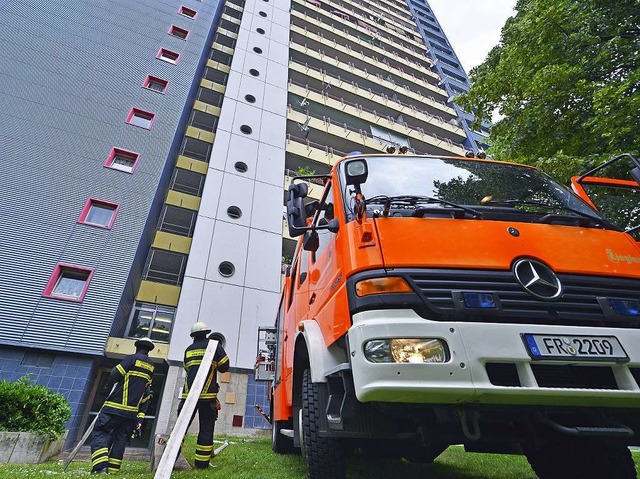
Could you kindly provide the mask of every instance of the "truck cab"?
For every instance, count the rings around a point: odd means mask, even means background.
[[[285,453],[300,449],[305,454],[309,478],[344,478],[344,460],[353,449],[430,463],[451,444],[463,444],[468,451],[524,453],[540,478],[593,477],[593,471],[602,471],[603,477],[636,478],[635,467],[627,446],[640,444],[640,255],[634,222],[640,223],[638,199],[640,163],[631,155],[623,155],[588,173],[572,179],[573,192],[533,167],[484,159],[402,155],[355,155],[338,160],[330,174],[294,178],[288,190],[287,213],[289,233],[300,237],[292,263],[286,274],[281,301],[273,330],[276,338],[270,355],[274,363],[271,412],[274,452]],[[326,183],[321,200],[305,203],[308,181],[313,178]],[[615,218],[605,217],[596,207],[602,201]]]

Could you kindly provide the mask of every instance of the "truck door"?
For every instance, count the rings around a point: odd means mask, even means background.
[[[617,226],[631,234],[636,240],[640,241],[640,161],[630,154],[623,154],[612,159],[580,176],[576,176],[571,179],[573,191]]]
[[[334,321],[338,319],[334,316],[335,306],[332,302],[332,296],[336,289],[335,285],[341,282],[339,278],[341,269],[336,257],[336,245],[335,238],[336,234],[326,229],[317,230],[319,242],[318,250],[311,253],[309,267],[309,296],[310,318],[315,318],[323,331],[325,338],[332,336],[335,326]],[[320,204],[318,213],[313,221],[315,225],[324,225],[334,218],[334,199],[332,186],[328,184]]]
[[[301,321],[307,319],[309,303],[308,302],[309,295],[308,264],[309,252],[299,248],[298,253],[293,263],[290,284],[290,290],[285,309],[286,323],[284,328],[283,349],[283,355],[284,371],[287,393],[287,398],[292,398],[292,380],[291,376],[293,369],[293,350],[296,333],[297,324]]]

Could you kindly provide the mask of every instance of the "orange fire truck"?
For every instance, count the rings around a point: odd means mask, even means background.
[[[354,153],[337,162],[329,175],[295,177],[288,189],[287,219],[290,236],[300,236],[291,266],[287,269],[278,313],[259,364],[271,384],[272,447],[278,454],[301,450],[306,458],[309,479],[344,478],[346,457],[354,451],[430,463],[451,444],[463,444],[467,451],[524,453],[540,479],[581,477],[637,478],[629,445],[640,445],[640,251],[637,234],[640,230],[640,162],[630,154],[621,155],[572,180],[572,192],[535,168],[485,159],[398,155],[365,155]],[[321,200],[306,202],[309,180],[324,182]]]

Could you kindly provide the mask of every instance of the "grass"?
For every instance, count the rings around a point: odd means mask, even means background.
[[[354,456],[349,459],[347,469],[347,479],[389,479],[413,477],[427,477],[431,479],[537,479],[523,456],[466,453],[461,447],[453,446],[443,453],[433,464],[427,465],[410,464],[404,461],[380,461]],[[195,478],[202,479],[216,478],[235,479],[302,479],[306,477],[305,465],[301,455],[277,455],[271,451],[270,439],[252,439],[228,438],[231,443],[212,463],[212,467],[205,471],[179,471],[173,473],[171,477],[177,479]],[[62,473],[62,466],[55,461],[37,465],[0,465],[0,479],[69,479],[82,477],[91,478],[88,473],[90,466],[88,461],[72,462],[66,472]],[[138,461],[125,461],[122,469],[115,477],[122,479],[152,479],[148,462]],[[195,440],[194,436],[188,436],[184,449],[187,459],[192,463]],[[634,452],[633,457],[640,470],[640,452]]]

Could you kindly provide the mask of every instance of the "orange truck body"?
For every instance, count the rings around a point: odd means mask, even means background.
[[[407,215],[405,202],[395,213],[391,200],[383,199],[375,212],[368,205],[361,217],[356,214],[359,185],[348,184],[345,162],[363,159],[371,170],[377,156],[357,155],[340,160],[325,179],[327,187],[313,219],[305,217],[305,225],[316,225],[326,203],[332,203],[332,218],[338,231],[322,231],[318,251],[304,250],[309,231],[299,240],[292,266],[285,276],[280,307],[275,327],[279,339],[273,353],[277,373],[272,385],[272,418],[275,452],[287,452],[301,446],[307,458],[309,477],[343,477],[342,452],[354,448],[392,451],[411,460],[431,461],[449,444],[464,444],[470,451],[499,452],[520,445],[539,475],[538,452],[569,438],[609,441],[623,445],[640,444],[640,317],[635,309],[640,297],[640,251],[632,235],[608,226],[576,222],[562,214],[534,220],[496,207],[500,216],[492,218],[491,200],[470,206],[484,215],[483,220],[450,204]],[[394,362],[391,353],[366,352],[370,344],[386,347],[396,337],[438,342],[441,353],[418,364]],[[514,275],[518,259],[534,272],[533,285],[548,268],[563,286],[560,296],[549,300],[530,295]],[[410,290],[359,296],[354,289],[361,279],[398,276]],[[583,186],[590,184],[639,189],[637,181],[590,177],[575,179],[572,189],[587,204],[595,209]],[[447,158],[446,165],[466,164],[494,164],[490,160]],[[314,449],[319,440],[337,460]],[[475,309],[477,299],[488,302],[488,309]],[[498,163],[523,172],[524,166]],[[404,157],[386,155],[388,164]],[[414,357],[426,354],[417,349],[407,353]],[[309,406],[310,394],[318,404]],[[610,313],[622,304],[625,310]],[[589,356],[587,348],[598,349]]]

